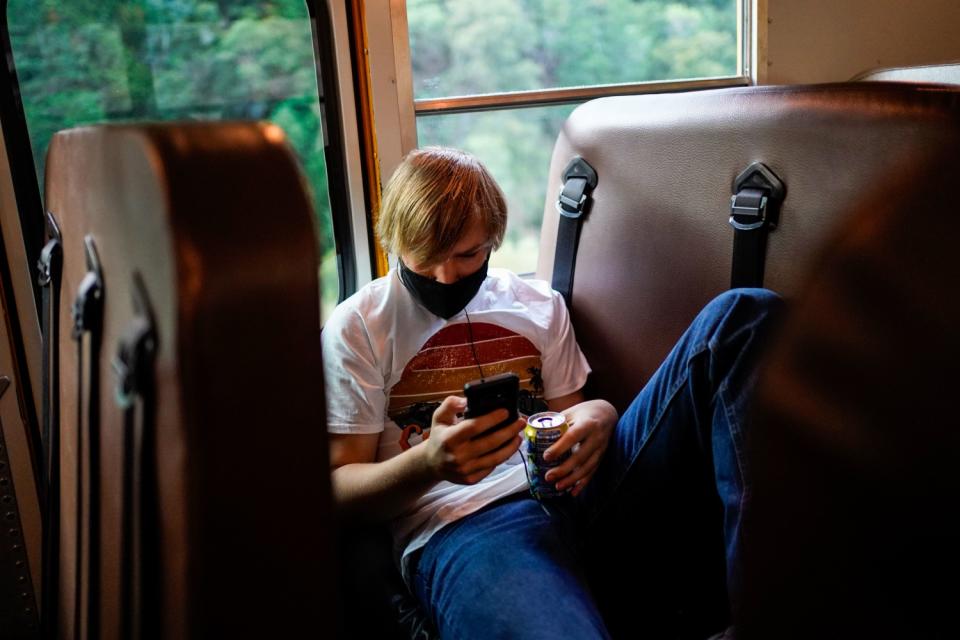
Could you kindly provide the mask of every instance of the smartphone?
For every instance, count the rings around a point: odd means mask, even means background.
[[[500,408],[508,409],[509,414],[507,419],[476,437],[479,437],[513,422],[518,420],[519,378],[515,373],[505,373],[483,379],[469,382],[464,385],[464,395],[467,400],[467,408],[464,414],[466,418],[480,417]]]

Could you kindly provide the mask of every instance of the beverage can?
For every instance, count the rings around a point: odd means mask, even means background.
[[[524,456],[527,467],[531,493],[538,498],[551,498],[563,495],[564,491],[558,491],[554,485],[545,480],[545,474],[551,469],[559,465],[569,457],[569,451],[563,456],[548,463],[544,460],[543,456],[547,449],[555,443],[566,431],[568,427],[565,417],[562,413],[548,411],[534,414],[528,417],[526,426],[524,430]]]

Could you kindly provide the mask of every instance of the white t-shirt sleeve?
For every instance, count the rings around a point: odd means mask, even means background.
[[[542,355],[544,387],[544,397],[548,400],[558,398],[579,391],[585,384],[591,369],[576,341],[573,327],[561,294],[552,291],[552,317],[548,328],[546,346]]]
[[[378,433],[384,431],[384,417],[386,413],[386,397],[384,377],[378,366],[366,328],[361,317],[354,310],[333,314],[324,327],[322,334],[322,349],[325,383],[327,430],[333,433]]]

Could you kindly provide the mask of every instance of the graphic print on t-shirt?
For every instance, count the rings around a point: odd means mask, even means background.
[[[508,372],[516,373],[520,379],[520,412],[527,414],[544,409],[541,354],[528,339],[512,331],[491,323],[471,323],[473,346],[469,329],[465,322],[446,326],[431,337],[405,367],[400,380],[389,392],[388,416],[401,428],[400,445],[403,451],[428,438],[433,412],[443,399],[450,395],[462,395],[464,384],[480,378],[479,361],[485,378]]]

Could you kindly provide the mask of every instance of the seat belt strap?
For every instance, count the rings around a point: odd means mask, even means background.
[[[568,308],[571,303],[576,257],[583,218],[589,207],[591,193],[598,183],[597,173],[589,163],[580,156],[575,156],[562,173],[563,184],[558,195],[556,207],[559,214],[558,231],[552,278],[552,287],[562,295]]]
[[[100,390],[99,377],[103,319],[104,291],[102,271],[96,245],[91,235],[84,238],[87,272],[81,281],[72,307],[73,327],[72,337],[77,343],[77,474],[76,502],[77,519],[74,627],[77,638],[92,640],[99,637],[100,537]],[[84,610],[86,624],[82,626]]]
[[[56,218],[51,212],[46,212],[47,243],[43,248],[37,264],[38,280],[42,294],[42,415],[41,438],[43,451],[41,457],[43,468],[39,474],[42,500],[43,526],[41,558],[43,616],[41,620],[41,637],[55,638],[58,626],[60,507],[60,477],[59,354],[59,308],[63,266],[62,237]]]
[[[59,424],[59,365],[58,350],[59,302],[62,273],[62,240],[58,224],[53,214],[47,211],[47,232],[49,239],[43,248],[37,264],[38,274],[38,282],[42,291],[42,386],[43,390],[42,405],[42,426],[41,439],[44,450],[44,477],[49,484],[49,475],[54,466],[49,458],[51,437],[54,426]]]
[[[156,454],[156,389],[154,369],[157,347],[157,334],[152,310],[142,278],[135,271],[132,288],[134,315],[119,341],[112,365],[116,376],[115,401],[124,414],[122,490],[121,559],[121,637],[137,640],[145,640],[158,637],[159,615],[155,608],[159,600],[159,559],[157,485],[155,464]]]
[[[729,223],[734,229],[734,238],[730,288],[751,287],[763,286],[767,235],[777,225],[780,206],[785,196],[785,187],[776,175],[762,163],[757,162],[752,164],[734,180]]]

